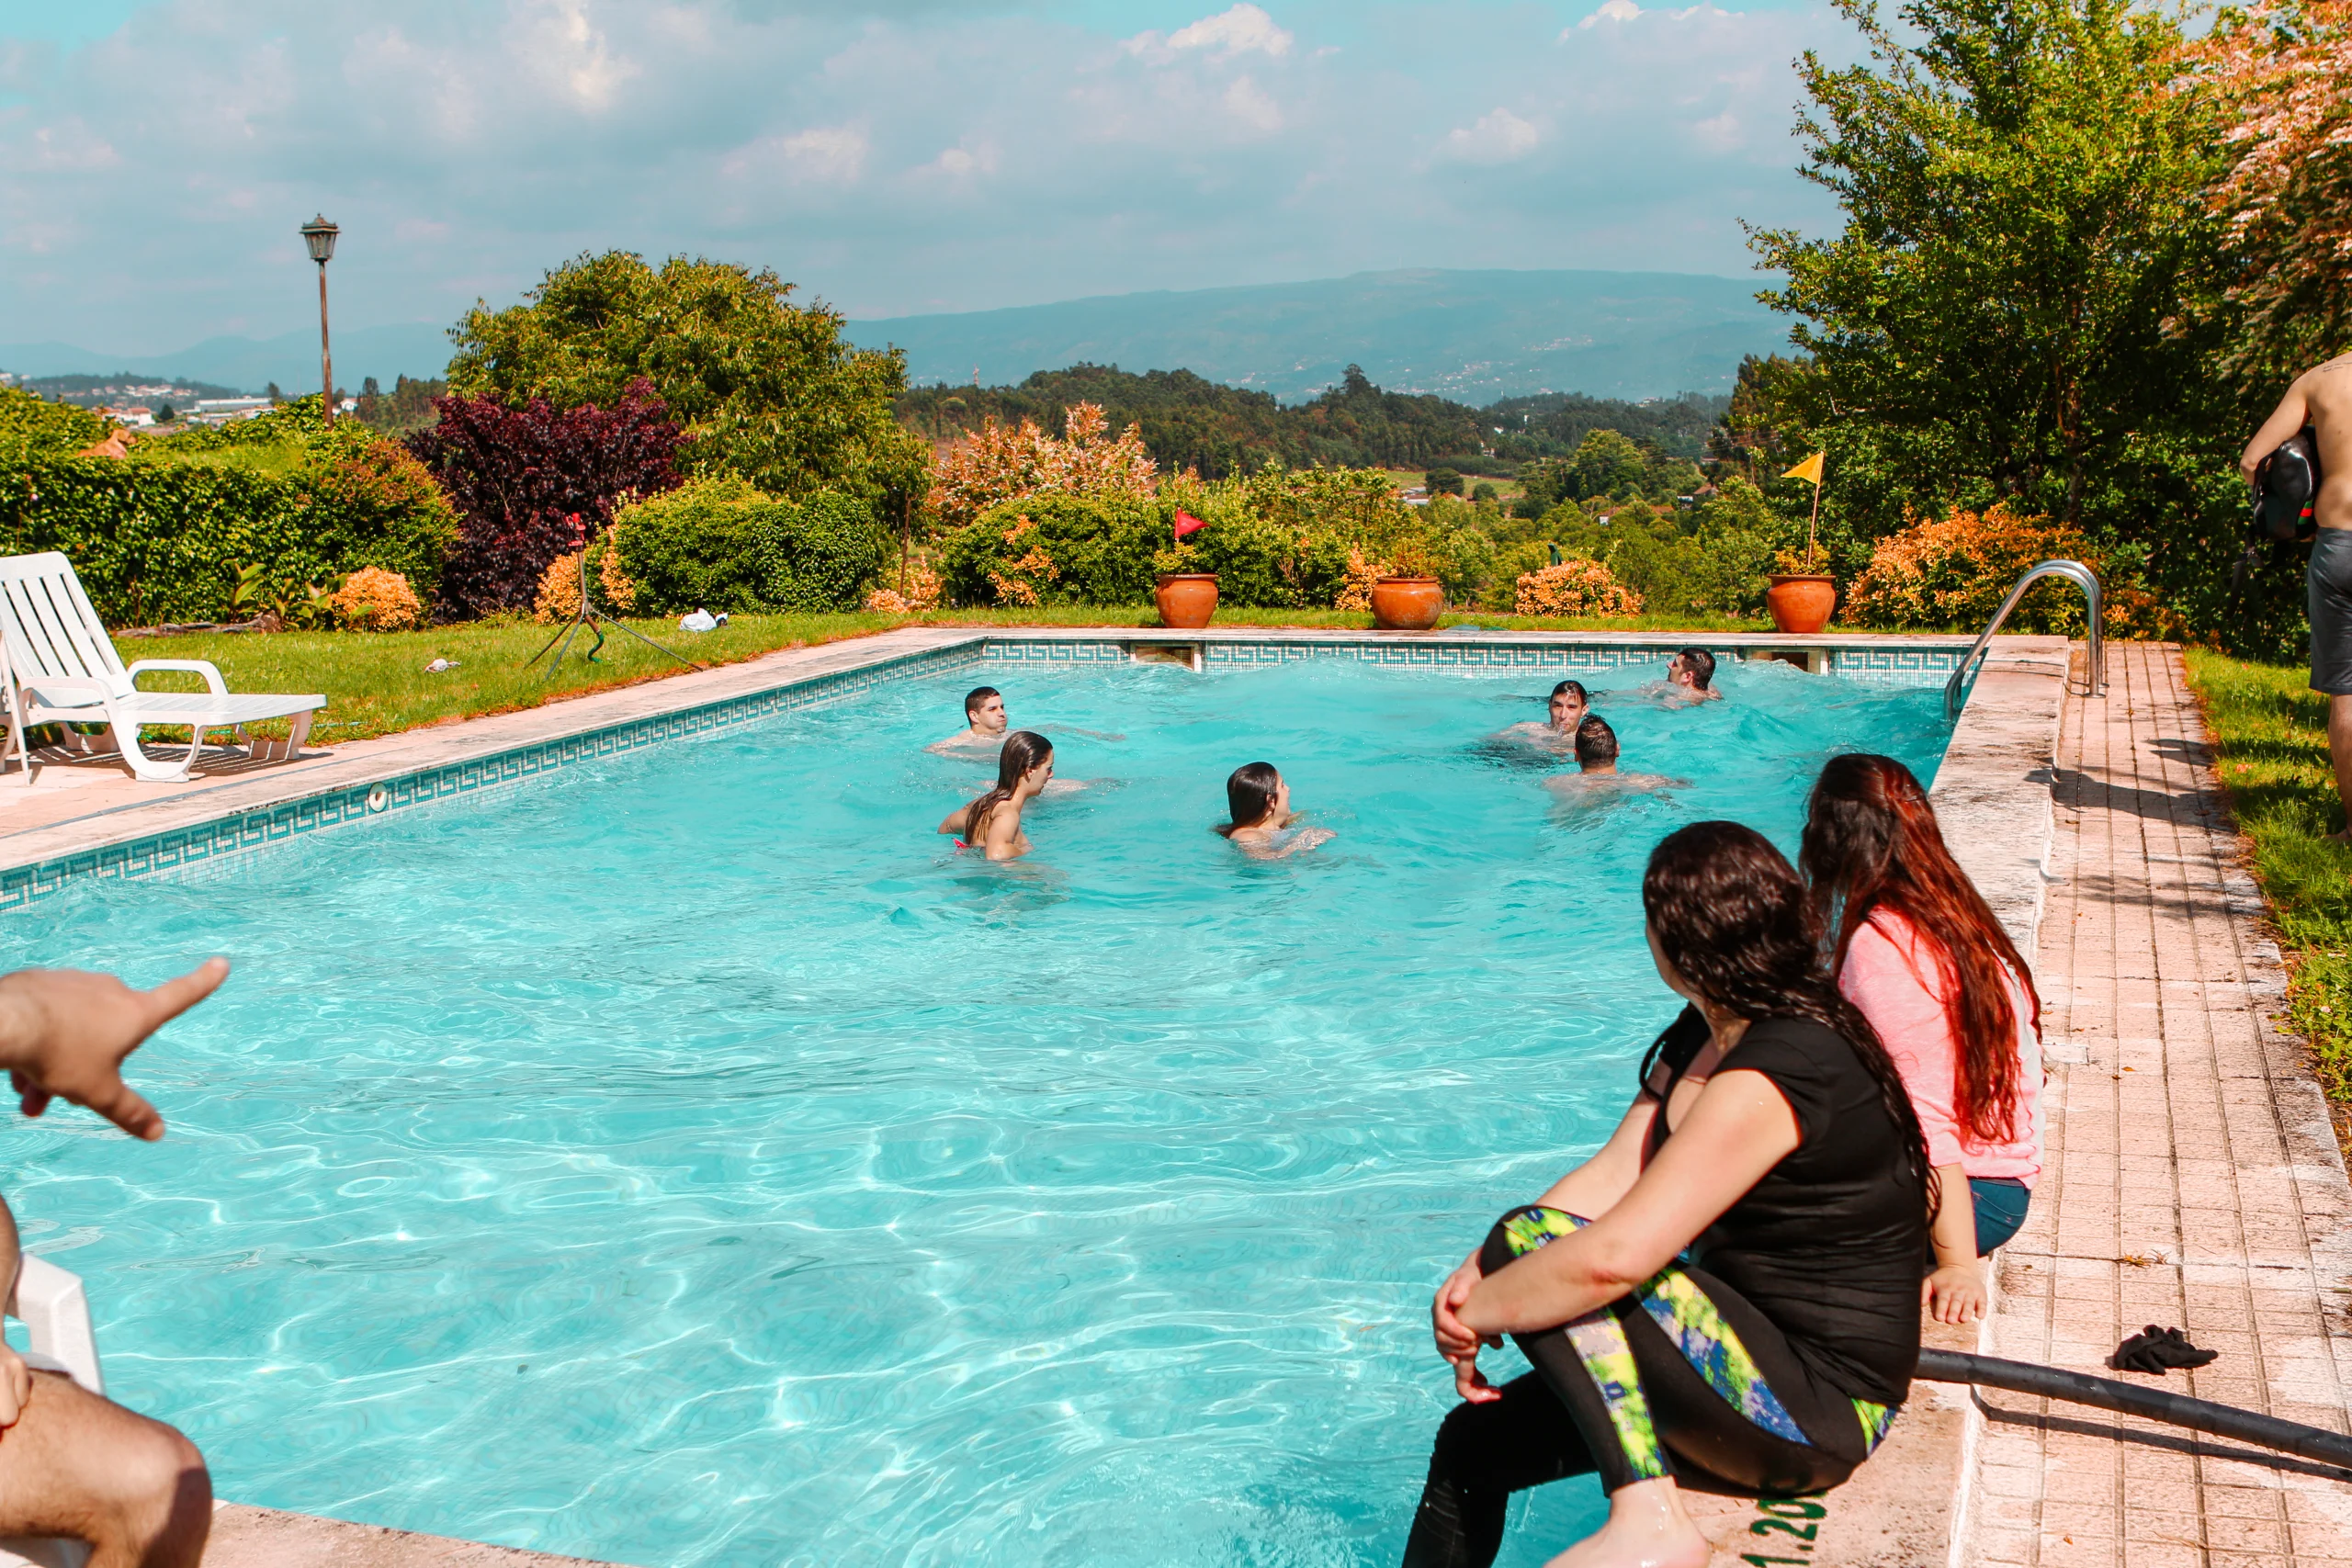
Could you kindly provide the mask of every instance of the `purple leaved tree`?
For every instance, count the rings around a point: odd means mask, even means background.
[[[639,378],[610,409],[585,404],[559,412],[541,400],[517,409],[489,400],[447,395],[435,400],[439,423],[408,437],[409,447],[437,480],[461,515],[460,537],[439,579],[441,613],[454,619],[533,606],[539,578],[558,557],[578,549],[627,501],[668,491],[681,482],[673,462],[683,434],[647,379]]]

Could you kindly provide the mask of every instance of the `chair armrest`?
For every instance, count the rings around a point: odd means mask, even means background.
[[[56,1360],[69,1370],[75,1382],[102,1396],[105,1387],[81,1278],[35,1255],[23,1255],[17,1282],[6,1303],[6,1312],[27,1325],[33,1351]]]
[[[102,707],[113,699],[113,690],[107,682],[91,677],[18,675],[18,686],[31,706],[73,709]]]
[[[218,696],[229,694],[224,681],[214,663],[201,660],[143,660],[132,663],[126,671],[135,689],[136,679],[141,672],[149,671],[173,671],[200,673],[205,677],[211,694]]]

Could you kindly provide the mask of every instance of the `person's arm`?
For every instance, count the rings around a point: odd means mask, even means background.
[[[1019,844],[1021,834],[1021,812],[1017,803],[1008,801],[991,812],[987,824],[984,847],[987,860],[1000,862],[1014,858],[1022,852]]]
[[[1929,1161],[1939,1174],[1941,1201],[1930,1232],[1937,1266],[1923,1283],[1923,1306],[1939,1322],[1963,1323],[1980,1318],[1987,1297],[1977,1256],[1973,1201],[1965,1171],[1958,1107],[1960,1050],[1940,988],[1947,983],[1928,944],[1905,925],[1906,943],[1893,940],[1874,918],[1857,930],[1839,974],[1840,990],[1867,1016],[1896,1067],[1927,1140]]]
[[[120,1063],[157,1028],[209,996],[228,975],[228,962],[216,956],[191,972],[147,991],[136,991],[113,976],[69,970],[23,970],[0,976],[0,1067],[8,1071],[24,1115],[39,1117],[56,1098],[94,1110],[136,1137],[160,1139],[165,1127],[159,1112],[121,1081]]]
[[[1482,1337],[1545,1329],[1571,1321],[1616,1300],[1659,1271],[1802,1143],[1796,1115],[1778,1088],[1762,1073],[1743,1069],[1717,1073],[1700,1092],[1680,1124],[1621,1200],[1590,1224],[1480,1280],[1456,1315],[1466,1329]]]
[[[969,804],[957,808],[942,820],[937,829],[938,833],[962,835],[967,829],[970,807]]]
[[[1963,1167],[1954,1163],[1936,1167],[1939,1203],[1930,1232],[1937,1266],[1923,1283],[1923,1308],[1935,1321],[1951,1325],[1981,1320],[1987,1300],[1978,1250],[1973,1196]]]
[[[2251,486],[2260,461],[2298,433],[2311,421],[2306,384],[2308,373],[2292,383],[2275,411],[2253,435],[2240,461],[2241,473]]]

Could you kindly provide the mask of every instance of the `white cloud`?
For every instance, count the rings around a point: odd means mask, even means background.
[[[1578,29],[1589,30],[1604,19],[1620,23],[1629,22],[1642,16],[1642,8],[1633,0],[1603,0],[1603,4],[1594,12],[1577,24]]]
[[[536,45],[541,68],[553,73],[562,83],[580,107],[592,110],[609,108],[620,84],[639,73],[639,66],[611,52],[605,35],[590,21],[586,0],[540,0],[536,8],[541,15],[526,32]]]
[[[1145,32],[1126,41],[1125,48],[1129,53],[1164,59],[1173,54],[1196,51],[1206,51],[1211,59],[1223,62],[1243,53],[1260,53],[1277,58],[1289,52],[1295,35],[1280,27],[1261,6],[1243,0],[1222,13],[1197,20],[1163,38],[1156,32]]]
[[[1439,149],[1443,155],[1454,161],[1492,165],[1515,161],[1533,152],[1542,139],[1535,125],[1500,106],[1468,127],[1454,129],[1446,134]]]
[[[1736,115],[1728,108],[1720,113],[1696,122],[1691,129],[1701,145],[1717,152],[1728,152],[1741,145],[1745,140],[1742,125]]]
[[[777,146],[793,171],[801,177],[843,183],[855,181],[863,172],[870,144],[866,133],[854,126],[814,128],[785,137]]]
[[[1263,133],[1270,133],[1282,128],[1283,118],[1280,107],[1247,74],[1235,79],[1223,95],[1221,101],[1233,118],[1244,127]]]

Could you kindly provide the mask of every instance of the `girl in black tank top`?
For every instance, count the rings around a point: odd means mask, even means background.
[[[1510,1491],[1597,1471],[1611,1504],[1593,1560],[1703,1566],[1709,1549],[1679,1505],[1677,1469],[1698,1470],[1739,1486],[1787,1495],[1839,1484],[1883,1438],[1907,1391],[1918,1348],[1920,1262],[1928,1231],[1927,1153],[1906,1094],[1871,1028],[1827,981],[1796,874],[1765,840],[1734,823],[1703,823],[1671,835],[1653,854],[1643,892],[1661,976],[1691,1002],[1652,1046],[1633,1106],[1606,1146],[1532,1205],[1509,1212],[1441,1291],[1432,1310],[1438,1342],[1466,1400],[1443,1423],[1405,1559],[1408,1568],[1483,1568],[1498,1551]],[[1536,1370],[1498,1391],[1476,1370],[1477,1348],[1509,1331]]]

